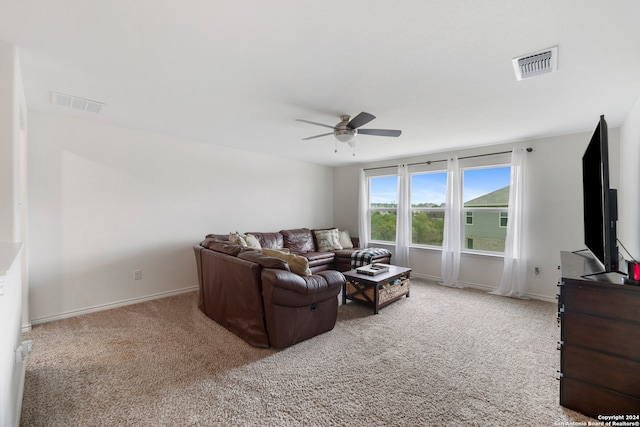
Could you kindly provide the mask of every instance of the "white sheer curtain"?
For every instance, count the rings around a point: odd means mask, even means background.
[[[407,166],[403,164],[398,166],[398,204],[397,213],[396,236],[396,264],[405,267],[409,267],[409,247],[411,240],[410,210],[409,206],[410,202],[410,179]]]
[[[369,222],[368,217],[369,199],[367,181],[364,169],[361,169],[359,179],[359,193],[358,216],[359,248],[368,248],[369,230]]]
[[[515,148],[512,153],[511,174],[507,227],[505,246],[503,277],[499,288],[491,293],[498,295],[526,298],[526,281],[527,261],[524,228],[526,221],[526,211],[523,200],[525,185],[525,179],[526,157],[525,148]]]
[[[443,280],[442,285],[454,287],[463,287],[458,281],[460,263],[461,241],[461,184],[458,158],[455,156],[447,160],[447,182],[445,212],[444,227],[444,234],[442,250],[442,276]]]

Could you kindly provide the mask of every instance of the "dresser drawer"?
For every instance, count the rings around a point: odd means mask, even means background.
[[[560,404],[567,408],[575,410],[593,418],[597,419],[598,415],[615,415],[636,414],[640,414],[640,399],[619,393],[583,382],[567,378],[562,378],[560,384]]]
[[[565,345],[575,345],[640,361],[640,326],[632,323],[617,321],[575,313],[566,308],[562,321],[561,339]]]
[[[562,348],[561,357],[561,370],[563,377],[581,381],[610,389],[633,397],[640,398],[640,362],[578,347],[564,344]]]
[[[613,285],[597,287],[598,286],[582,286],[573,284],[561,286],[561,300],[566,310],[598,316],[636,322],[640,325],[640,293],[638,288],[630,285]]]

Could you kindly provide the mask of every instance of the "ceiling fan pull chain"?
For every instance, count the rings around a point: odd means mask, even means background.
[[[337,147],[337,139],[334,139],[334,153],[337,153],[338,152]]]

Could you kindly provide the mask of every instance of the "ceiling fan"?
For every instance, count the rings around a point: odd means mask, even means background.
[[[348,144],[355,149],[355,139],[358,134],[362,134],[392,137],[397,137],[401,135],[401,130],[377,129],[357,129],[377,118],[370,113],[362,112],[352,119],[347,115],[342,115],[339,123],[334,126],[324,124],[302,119],[295,119],[298,121],[333,129],[332,132],[326,133],[304,138],[302,140],[308,140],[333,134],[337,140]]]

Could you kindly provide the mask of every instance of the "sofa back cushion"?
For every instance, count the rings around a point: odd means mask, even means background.
[[[302,228],[298,229],[282,230],[280,232],[283,237],[284,247],[289,249],[291,253],[298,254],[302,254],[313,251],[315,250],[313,236],[310,229],[306,228]]]
[[[206,239],[209,239],[221,241],[229,241],[229,235],[227,234],[208,234],[207,236],[206,234]]]
[[[276,249],[283,249],[283,237],[281,233],[277,232],[249,232],[244,234],[250,234],[256,237],[260,244],[261,248]]]

